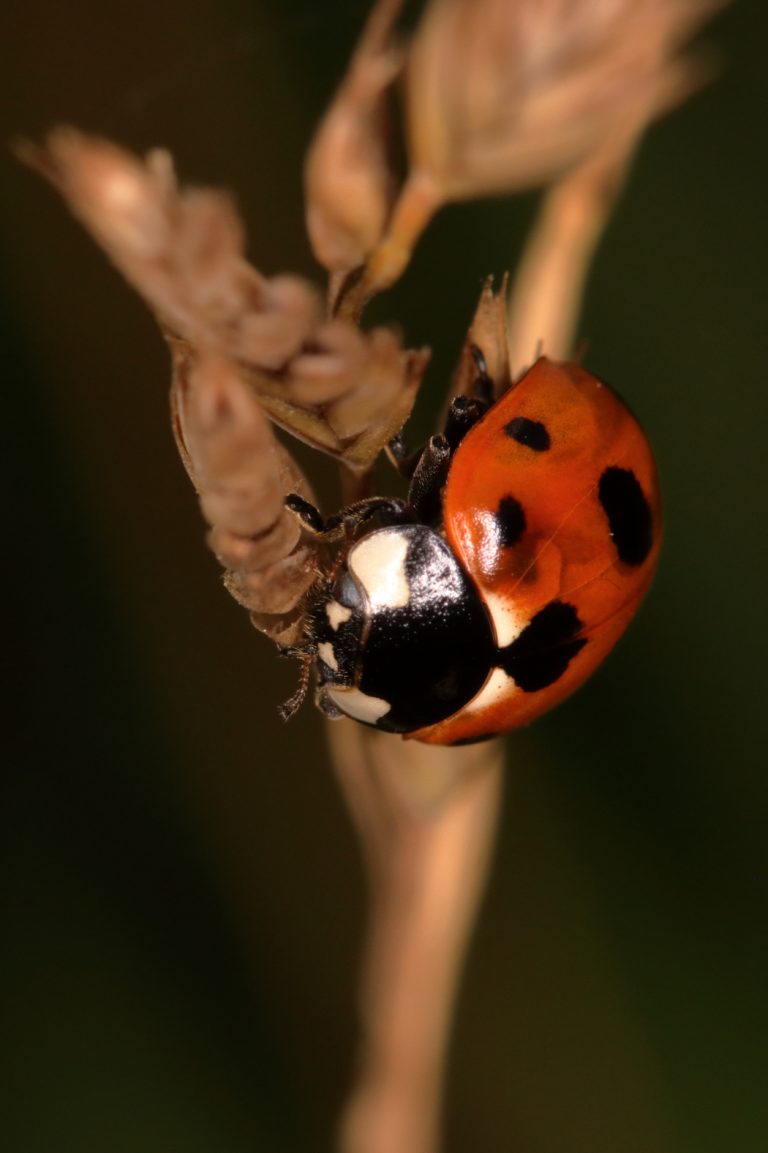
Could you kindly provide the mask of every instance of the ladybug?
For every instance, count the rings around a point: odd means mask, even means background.
[[[652,580],[661,541],[660,495],[653,455],[639,424],[613,390],[578,365],[541,358],[493,404],[481,393],[490,385],[480,351],[475,352],[480,371],[476,396],[454,398],[443,435],[432,438],[418,457],[406,500],[375,498],[355,504],[325,525],[313,507],[294,494],[286,501],[310,531],[347,539],[334,571],[320,585],[310,611],[305,659],[315,662],[319,705],[328,716],[346,715],[375,728],[432,744],[455,745],[487,739],[528,723],[567,697],[596,669],[629,624]],[[392,452],[403,465],[402,443],[394,442]]]

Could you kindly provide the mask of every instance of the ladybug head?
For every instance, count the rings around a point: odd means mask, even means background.
[[[479,691],[489,674],[493,645],[488,619],[477,594],[447,543],[437,532],[423,525],[403,525],[374,530],[352,546],[335,580],[313,608],[312,625],[318,676],[318,704],[328,716],[344,715],[387,731],[407,734],[455,713]]]

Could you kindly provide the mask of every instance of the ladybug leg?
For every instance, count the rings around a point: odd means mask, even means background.
[[[315,655],[315,646],[308,646],[301,648],[296,646],[289,648],[284,648],[280,655],[296,659],[300,662],[299,681],[297,688],[290,698],[278,707],[278,712],[282,720],[287,721],[293,717],[305,699],[309,686],[312,667]]]
[[[298,494],[290,492],[285,499],[285,507],[297,517],[302,527],[309,535],[326,543],[332,543],[347,538],[353,538],[360,527],[375,515],[380,515],[385,523],[394,524],[412,522],[415,517],[407,502],[398,498],[382,497],[374,497],[357,502],[343,509],[337,514],[325,520],[317,508]]]
[[[458,446],[466,433],[485,413],[491,404],[481,397],[461,395],[454,398],[450,404],[443,431],[452,453]],[[398,433],[386,446],[386,454],[390,462],[399,474],[408,480],[412,479],[428,446],[423,446],[414,452],[409,452],[402,433]]]
[[[419,455],[411,479],[408,498],[421,523],[435,524],[440,522],[442,507],[441,493],[445,484],[453,455],[466,434],[487,411],[488,405],[477,397],[458,396],[451,401],[443,434],[432,437]]]
[[[410,480],[419,463],[423,450],[423,446],[413,452],[409,452],[402,433],[398,433],[387,444],[385,450],[389,462],[403,479]]]
[[[332,535],[342,531],[348,538],[354,536],[359,528],[373,517],[378,515],[384,525],[412,523],[414,519],[413,512],[406,500],[394,497],[371,497],[348,506],[327,520],[326,531]]]
[[[485,404],[487,409],[495,400],[495,388],[493,380],[489,374],[485,357],[479,346],[472,344],[471,352],[478,374],[472,386],[473,395]]]
[[[441,491],[445,484],[452,457],[465,435],[485,413],[490,403],[480,397],[461,395],[453,399],[448,410],[443,434],[431,437],[424,448],[408,456],[401,434],[388,445],[388,454],[400,473],[410,479],[408,500],[421,524],[437,524],[441,518]]]
[[[489,407],[488,403],[477,397],[461,395],[454,398],[451,402],[446,419],[444,429],[444,434],[453,454],[466,434],[485,414]]]
[[[427,524],[439,523],[441,516],[441,491],[445,484],[452,457],[465,435],[485,414],[494,401],[494,383],[488,372],[485,358],[480,348],[474,344],[471,349],[478,373],[472,387],[472,395],[459,395],[451,401],[442,435],[433,436],[422,449],[409,453],[401,432],[392,438],[386,448],[387,456],[400,475],[410,480],[408,502],[419,522]]]
[[[322,536],[326,530],[325,521],[317,507],[310,502],[295,493],[288,493],[284,502],[286,508],[295,515],[300,522],[303,529],[313,536]]]
[[[420,523],[431,525],[440,522],[442,511],[441,491],[446,481],[453,449],[445,435],[432,436],[419,456],[418,462],[412,476],[408,494],[408,502]]]
[[[472,345],[471,350],[478,374],[472,385],[470,394],[457,396],[451,402],[443,431],[452,452],[456,449],[466,433],[485,413],[495,400],[495,385],[488,372],[487,365],[483,352],[477,345]],[[402,433],[398,433],[388,443],[385,451],[390,462],[400,475],[409,480],[413,477],[428,446],[409,452]]]

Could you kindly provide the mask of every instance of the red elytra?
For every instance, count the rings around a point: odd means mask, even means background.
[[[578,640],[561,673],[544,687],[524,689],[502,670],[494,670],[482,691],[461,710],[436,724],[408,733],[407,738],[440,745],[467,742],[510,730],[531,721],[566,698],[597,668],[630,623],[653,579],[663,532],[657,471],[648,441],[634,416],[607,385],[578,366],[541,357],[465,436],[452,460],[443,495],[445,537],[474,584],[490,616],[500,650],[516,643],[526,650],[525,629],[552,604],[570,606],[578,619]]]

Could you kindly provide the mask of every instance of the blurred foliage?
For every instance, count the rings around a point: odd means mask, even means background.
[[[166,355],[150,318],[41,182],[4,157],[0,197],[7,612],[2,837],[4,1052],[0,1140],[9,1153],[198,1153],[324,1150],[353,1061],[353,979],[364,904],[355,845],[321,750],[321,725],[310,709],[285,728],[275,714],[295,678],[224,594],[166,424]],[[493,1153],[763,1153],[768,1143],[768,1005],[765,612],[766,238],[763,95],[768,9],[748,0],[725,11],[707,37],[722,62],[716,83],[651,132],[598,259],[582,324],[588,366],[616,384],[647,426],[660,458],[668,520],[663,566],[647,607],[606,668],[560,711],[510,739],[507,804],[496,870],[471,959],[456,1028],[448,1101],[448,1150]],[[248,222],[252,256],[266,270],[312,272],[301,217],[301,160],[311,129],[339,77],[367,3],[161,1],[141,15],[134,5],[10,0],[1,46],[2,139],[68,120],[136,147],[170,146],[185,177],[234,187]],[[415,424],[427,430],[485,275],[513,265],[535,202],[527,199],[448,209],[432,226],[405,281],[377,305],[377,318],[395,319],[436,354]]]

